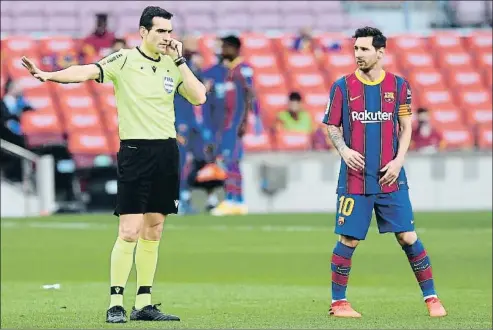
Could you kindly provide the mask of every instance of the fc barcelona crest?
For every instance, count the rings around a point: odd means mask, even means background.
[[[384,95],[384,100],[389,103],[391,103],[395,101],[395,99],[394,92],[385,92]]]

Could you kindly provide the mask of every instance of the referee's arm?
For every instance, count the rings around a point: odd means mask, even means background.
[[[203,105],[206,101],[206,87],[202,83],[193,73],[187,65],[184,63],[178,66],[180,72],[183,80],[178,87],[178,92],[190,102],[194,105]]]
[[[25,68],[29,70],[32,75],[36,78],[42,81],[51,81],[61,83],[76,83],[83,82],[89,80],[94,80],[100,78],[100,69],[95,64],[81,65],[74,65],[62,70],[53,72],[48,72],[38,69],[34,63],[29,59],[23,56],[22,63]]]

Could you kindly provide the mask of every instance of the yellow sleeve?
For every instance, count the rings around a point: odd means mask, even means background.
[[[100,83],[105,83],[110,81],[114,82],[117,78],[119,73],[124,66],[127,60],[129,50],[123,49],[115,53],[111,54],[104,58],[99,61],[100,62],[95,63],[98,67],[100,71],[100,76],[96,81]]]

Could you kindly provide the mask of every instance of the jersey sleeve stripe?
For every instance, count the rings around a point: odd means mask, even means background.
[[[101,65],[98,63],[93,63],[99,68],[100,74],[98,79],[96,79],[96,82],[101,83],[105,82],[104,81],[104,72]]]

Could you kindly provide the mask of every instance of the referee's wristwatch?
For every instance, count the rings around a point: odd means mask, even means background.
[[[183,64],[187,62],[186,61],[185,57],[181,56],[179,57],[175,60],[174,61],[175,65],[178,67]]]

